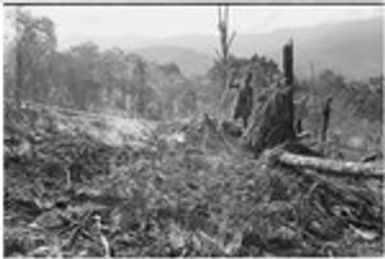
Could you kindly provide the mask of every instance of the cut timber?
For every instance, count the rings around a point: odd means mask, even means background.
[[[340,161],[315,157],[299,155],[284,151],[276,152],[272,152],[269,157],[272,160],[286,165],[305,168],[311,169],[315,169],[321,173],[327,174],[331,174],[337,176],[342,176],[359,177],[370,178],[383,179],[384,175],[384,170],[381,164],[377,163],[365,163],[345,161]]]

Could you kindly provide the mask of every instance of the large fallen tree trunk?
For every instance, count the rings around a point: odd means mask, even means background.
[[[384,170],[382,165],[378,163],[364,163],[360,162],[340,161],[336,160],[317,157],[307,156],[295,154],[285,151],[276,151],[271,153],[267,156],[271,161],[281,163],[285,165],[311,169],[314,169],[321,173],[326,174],[331,174],[337,176],[342,176],[359,177],[368,178],[383,179],[384,175]]]

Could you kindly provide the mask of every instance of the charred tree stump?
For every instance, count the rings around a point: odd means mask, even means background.
[[[264,106],[262,116],[259,121],[255,120],[253,122],[252,129],[246,133],[245,137],[257,156],[265,149],[274,147],[277,145],[290,140],[294,140],[296,135],[293,127],[294,109],[292,101],[293,90],[289,87],[285,87],[284,89],[277,89]]]
[[[323,120],[321,136],[321,139],[324,143],[327,139],[327,133],[329,125],[330,116],[331,110],[331,103],[332,99],[333,98],[329,97],[323,107],[322,112]]]
[[[291,39],[290,42],[284,45],[283,50],[283,65],[284,71],[285,83],[288,85],[292,85],[294,81],[294,73],[293,66],[294,62],[293,49],[293,42]]]
[[[292,42],[284,45],[283,52],[285,83],[273,87],[264,93],[257,93],[260,95],[264,94],[267,100],[262,104],[255,104],[253,107],[253,111],[250,124],[243,136],[246,143],[254,152],[256,157],[265,149],[274,147],[279,144],[295,139],[294,120],[293,86],[292,88],[293,78],[293,45]]]

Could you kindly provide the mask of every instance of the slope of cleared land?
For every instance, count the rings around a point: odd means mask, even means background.
[[[5,256],[122,256],[280,256],[378,256],[383,254],[383,216],[382,183],[376,180],[366,181],[318,176],[313,172],[303,174],[294,169],[270,164],[263,157],[258,160],[250,158],[237,141],[219,131],[215,122],[208,124],[199,118],[182,121],[159,123],[82,113],[32,105],[27,109],[17,109],[11,104],[6,104],[4,135],[5,186],[4,193],[4,246]]]

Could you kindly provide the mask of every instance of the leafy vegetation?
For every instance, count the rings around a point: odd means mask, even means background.
[[[9,38],[6,43],[5,64],[5,81],[7,85],[5,93],[6,98],[15,98],[89,111],[94,111],[125,115],[130,117],[137,116],[155,119],[168,118],[186,113],[179,114],[173,109],[177,104],[174,99],[185,94],[185,89],[190,83],[181,73],[178,67],[174,64],[157,65],[144,60],[138,55],[116,48],[101,51],[98,46],[91,42],[86,42],[62,51],[56,50],[56,39],[54,23],[47,18],[37,18],[20,9],[16,9],[16,13],[12,15],[16,37]],[[190,88],[190,92],[195,90]]]
[[[372,78],[367,81],[355,82],[346,82],[343,76],[335,73],[331,70],[327,70],[312,81],[306,80],[299,82],[296,97],[299,102],[297,111],[299,115],[303,120],[305,129],[310,131],[317,135],[321,126],[321,110],[322,104],[328,97],[332,97],[332,106],[330,132],[330,138],[332,142],[339,143],[343,145],[349,145],[354,148],[366,149],[367,152],[374,151],[381,152],[382,129],[383,103],[383,81],[381,77],[376,78]],[[359,154],[349,154],[347,158],[355,160]],[[360,139],[361,144],[357,145],[352,144],[354,139]]]

